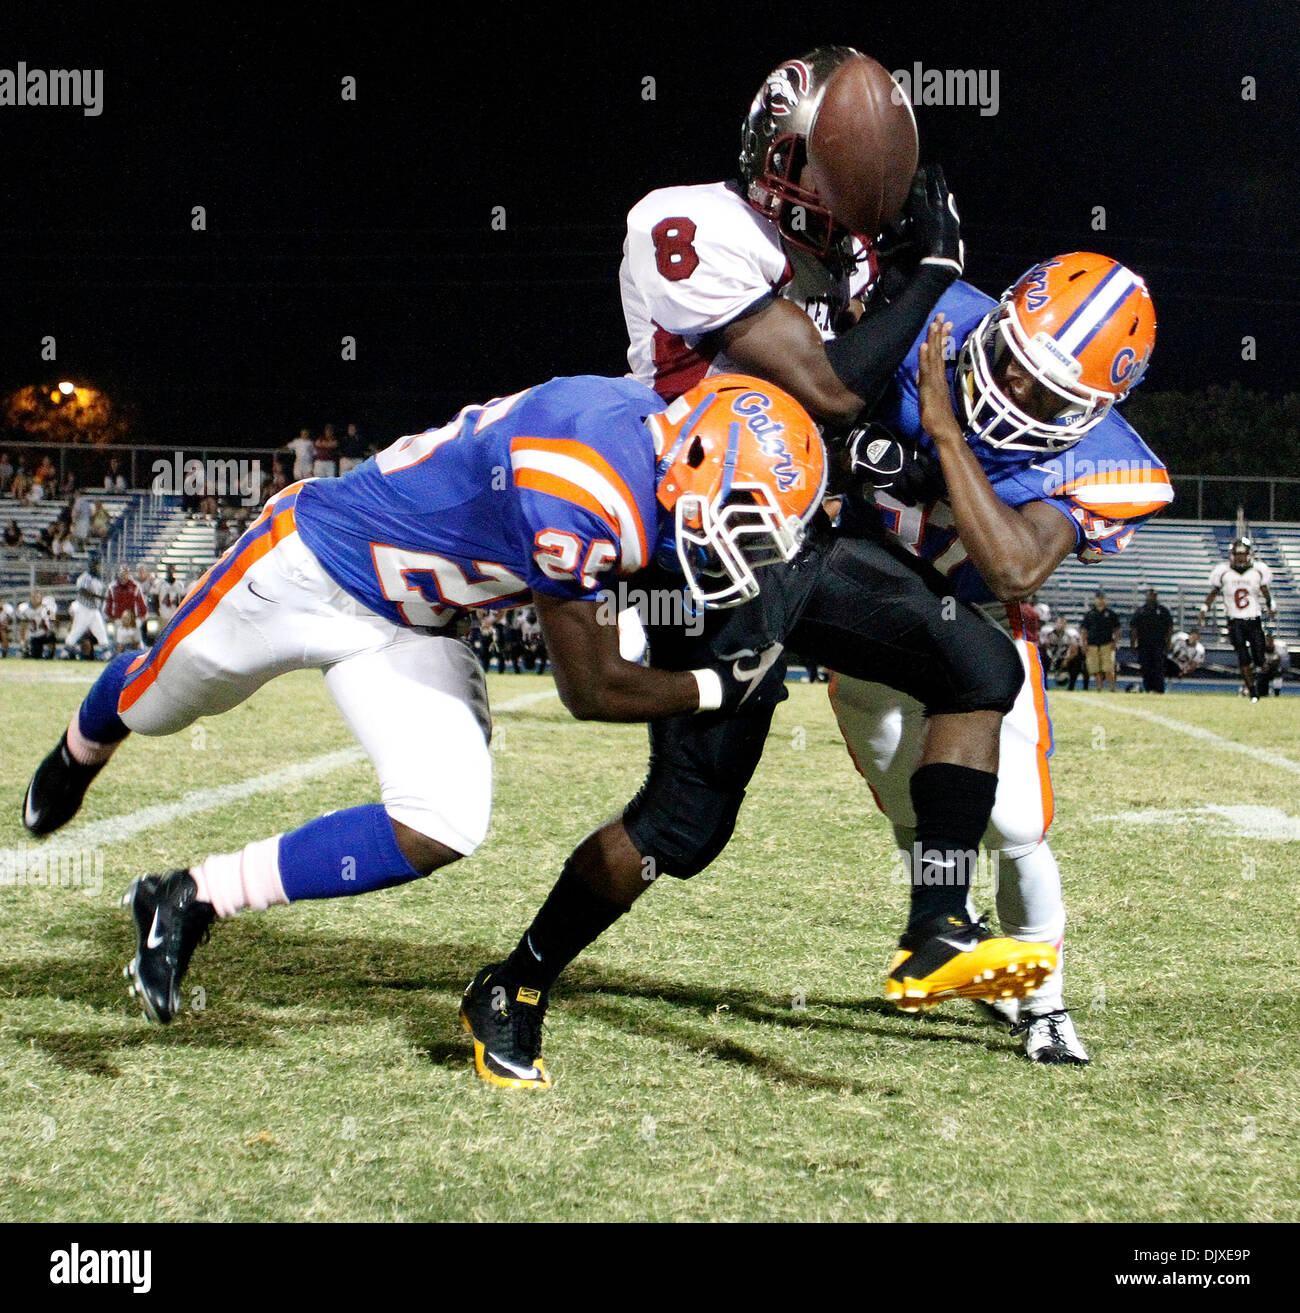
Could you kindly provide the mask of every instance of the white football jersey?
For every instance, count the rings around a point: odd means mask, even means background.
[[[57,619],[57,605],[53,598],[45,597],[38,606],[33,607],[30,601],[24,601],[18,606],[16,614],[18,620],[29,624],[40,634],[52,632]]]
[[[171,619],[184,597],[186,590],[186,585],[184,581],[179,580],[169,583],[165,578],[157,583],[155,591],[159,615],[164,622]]]
[[[98,578],[87,571],[83,571],[76,580],[77,600],[85,605],[93,605],[97,607],[101,605],[107,590],[104,581]]]
[[[1199,641],[1193,644],[1188,633],[1181,631],[1171,636],[1169,654],[1183,675],[1203,666],[1205,658],[1205,648]]]
[[[1227,618],[1236,620],[1262,618],[1260,589],[1272,583],[1272,571],[1266,563],[1255,561],[1244,571],[1238,572],[1227,562],[1222,562],[1211,571],[1209,582],[1211,589],[1217,588],[1221,590]]]
[[[740,195],[723,183],[663,188],[649,193],[630,210],[619,285],[629,339],[628,357],[631,375],[670,400],[693,387],[708,374],[735,370],[725,355],[701,346],[702,337],[729,324],[769,296],[779,296],[794,303],[810,317],[825,340],[835,337],[835,324],[853,298],[867,291],[875,275],[865,247],[855,241],[855,249],[861,258],[851,275],[835,275],[812,254],[784,244],[775,223],[757,214]]]
[[[1081,642],[1080,632],[1076,627],[1067,625],[1063,631],[1058,631],[1054,627],[1042,629],[1040,636],[1040,643],[1046,650],[1052,660],[1067,658],[1070,652],[1078,648]]]

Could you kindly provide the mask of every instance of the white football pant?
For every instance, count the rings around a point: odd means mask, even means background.
[[[282,493],[229,551],[194,586],[152,648],[131,666],[119,700],[118,713],[131,731],[149,735],[174,734],[197,719],[232,709],[277,675],[306,667],[322,670],[327,689],[377,770],[383,804],[391,818],[461,853],[469,855],[486,836],[491,807],[490,721],[484,677],[473,652],[457,638],[421,633],[396,625],[354,600],[327,575],[294,528],[293,499]]]

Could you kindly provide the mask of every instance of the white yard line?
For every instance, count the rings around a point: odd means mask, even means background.
[[[0,664],[0,684],[75,684],[88,685],[98,676],[102,668],[87,671],[63,670],[56,669],[47,671],[26,669],[6,669],[4,664]]]
[[[41,852],[52,855],[121,842],[149,829],[157,828],[261,794],[273,792],[366,760],[362,748],[353,747],[325,754],[267,772],[244,780],[191,792],[172,802],[150,806],[122,815],[87,824],[45,841],[37,841]],[[493,715],[517,711],[558,696],[554,689],[544,689],[507,700],[492,707]],[[0,849],[0,870],[25,859],[32,849]]]
[[[1178,733],[1210,743],[1223,750],[1239,754],[1291,773],[1300,775],[1300,762],[1271,750],[1247,745],[1213,732],[1201,726],[1108,699],[1102,706],[1103,710],[1113,711],[1143,719]]]

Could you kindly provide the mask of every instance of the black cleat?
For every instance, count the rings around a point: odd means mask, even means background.
[[[460,1013],[461,1022],[474,1039],[475,1068],[484,1081],[502,1088],[551,1089],[552,1083],[540,1055],[543,1019],[547,1008],[547,998],[540,991],[520,986],[504,973],[504,962],[487,966],[478,972],[464,993]]]
[[[68,748],[66,731],[56,746],[38,766],[29,783],[22,806],[22,818],[25,828],[34,835],[44,836],[62,827],[76,815],[91,783],[106,762],[91,766],[83,765],[73,759]]]
[[[197,885],[188,870],[176,870],[161,876],[144,876],[132,882],[121,902],[132,911],[137,939],[137,953],[123,972],[132,982],[130,992],[140,998],[147,1019],[162,1025],[171,1021],[180,1008],[180,986],[195,948],[207,937],[215,914],[211,905],[197,900]]]

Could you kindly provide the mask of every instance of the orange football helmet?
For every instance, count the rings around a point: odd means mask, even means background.
[[[693,596],[702,607],[731,607],[753,599],[760,591],[754,568],[794,558],[800,548],[808,524],[824,497],[828,473],[826,453],[814,421],[793,397],[768,382],[742,375],[720,374],[708,378],[647,420],[655,439],[657,498],[672,518],[669,542]]]
[[[958,360],[957,388],[969,430],[998,449],[1055,452],[1072,446],[1142,379],[1155,342],[1156,316],[1144,279],[1110,257],[1080,251],[1044,261],[1023,274],[967,338]],[[1008,352],[1061,402],[1054,416],[1028,415],[999,387],[995,377]]]

